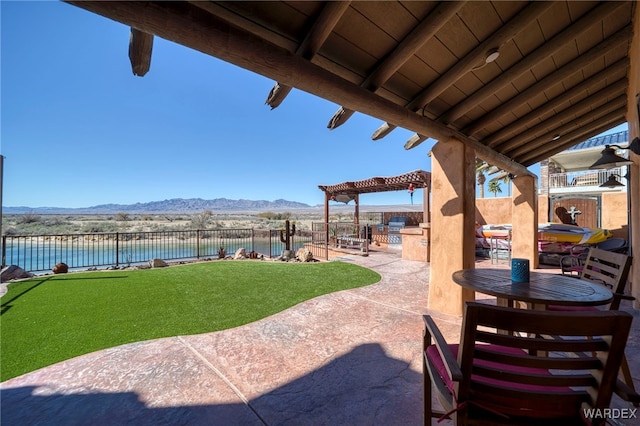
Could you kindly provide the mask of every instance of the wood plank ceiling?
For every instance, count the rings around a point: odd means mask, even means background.
[[[378,129],[371,129],[372,139],[381,139],[398,126],[417,132],[404,146],[408,150],[430,137],[439,140],[454,136],[475,148],[479,158],[515,174],[527,172],[525,168],[625,121],[627,80],[634,2],[555,1],[551,2],[495,1],[442,2],[418,1],[370,1],[342,2],[294,1],[168,2],[111,2],[69,1],[75,5],[126,24],[137,31],[132,31],[130,54],[135,72],[142,75],[148,70],[151,53],[150,35],[156,35],[215,56],[273,79],[277,82],[271,92],[265,95],[267,104],[275,109],[285,98],[293,86],[342,105],[333,117],[326,117],[330,129],[346,124],[355,110],[384,120]]]

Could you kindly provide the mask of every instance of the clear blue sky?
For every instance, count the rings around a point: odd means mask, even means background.
[[[317,185],[399,174],[418,169],[430,171],[429,151],[433,145],[432,139],[410,151],[402,147],[412,133],[399,128],[382,140],[373,142],[369,137],[382,121],[358,113],[345,124],[332,132],[325,127],[338,105],[294,89],[279,108],[271,110],[264,102],[274,81],[217,59],[155,37],[150,72],[142,78],[133,76],[128,57],[129,27],[62,2],[1,2],[1,152],[4,158],[3,206],[85,207],[109,203],[127,204],[177,198],[220,198],[266,200],[285,199],[314,205],[323,203],[323,195]],[[361,204],[410,204],[407,191],[362,195]],[[422,191],[416,191],[414,202],[422,203]]]

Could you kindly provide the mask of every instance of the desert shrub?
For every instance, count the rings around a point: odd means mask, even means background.
[[[115,219],[118,221],[125,221],[129,220],[129,214],[123,212],[119,212],[115,215]]]
[[[18,224],[26,224],[37,223],[41,221],[41,216],[31,212],[29,212],[18,216],[16,220],[17,225]]]
[[[189,226],[193,229],[207,229],[210,223],[213,214],[210,210],[206,210],[192,218]]]

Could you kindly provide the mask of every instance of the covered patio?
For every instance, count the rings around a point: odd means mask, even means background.
[[[538,266],[537,243],[537,178],[527,167],[621,123],[628,122],[631,141],[640,138],[638,98],[640,94],[640,9],[634,1],[612,2],[376,2],[111,2],[69,1],[77,6],[130,26],[129,56],[134,74],[141,76],[150,70],[153,37],[161,37],[224,60],[277,81],[265,101],[273,109],[282,103],[292,88],[303,90],[342,105],[328,123],[330,129],[346,124],[355,111],[379,118],[384,123],[370,136],[377,141],[398,126],[416,132],[404,146],[408,150],[430,138],[438,141],[432,149],[431,283],[428,307],[459,316],[466,301],[475,297],[451,282],[452,271],[473,267],[475,191],[474,170],[476,157],[513,175],[513,256],[529,259],[533,268]],[[629,151],[631,223],[640,223],[640,142],[635,142]],[[632,252],[640,252],[640,226],[631,229]],[[640,300],[640,286],[632,282],[632,293]],[[638,276],[636,261],[631,277]]]
[[[526,2],[506,1],[462,2],[126,2],[68,1],[74,5],[125,24],[130,34],[129,52],[133,73],[142,76],[149,71],[154,36],[161,37],[255,72],[276,81],[265,103],[275,109],[295,87],[341,105],[328,124],[330,130],[345,124],[356,111],[383,121],[370,137],[378,141],[398,126],[416,133],[404,145],[408,150],[429,139],[436,141],[431,152],[431,236],[431,263],[411,262],[387,254],[356,259],[384,276],[380,284],[307,301],[277,316],[226,332],[140,342],[73,359],[3,383],[3,421],[24,424],[47,421],[53,414],[71,422],[106,423],[114,419],[140,424],[175,423],[208,424],[226,419],[235,424],[298,424],[303,417],[311,424],[419,424],[423,417],[420,337],[424,312],[436,315],[448,341],[458,341],[464,302],[480,299],[485,303],[495,302],[454,283],[453,271],[483,267],[475,259],[475,166],[477,157],[511,174],[514,189],[512,199],[512,256],[527,259],[538,269],[537,234],[538,217],[537,176],[527,168],[586,139],[628,121],[632,149],[618,147],[618,154],[629,154],[631,224],[640,224],[640,9],[636,2]],[[626,349],[633,377],[638,386],[640,268],[636,260],[630,275],[634,306],[623,306],[636,317]],[[633,254],[640,253],[640,226],[633,226],[630,243]],[[612,407],[628,407],[628,403],[615,398]]]

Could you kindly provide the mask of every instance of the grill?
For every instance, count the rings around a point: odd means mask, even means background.
[[[406,226],[406,223],[408,218],[404,216],[395,216],[390,218],[388,226],[388,232],[391,233],[397,233]]]
[[[408,218],[404,216],[394,216],[390,218],[388,226],[388,245],[398,245],[402,244],[402,235],[399,234],[400,230],[405,227]]]

